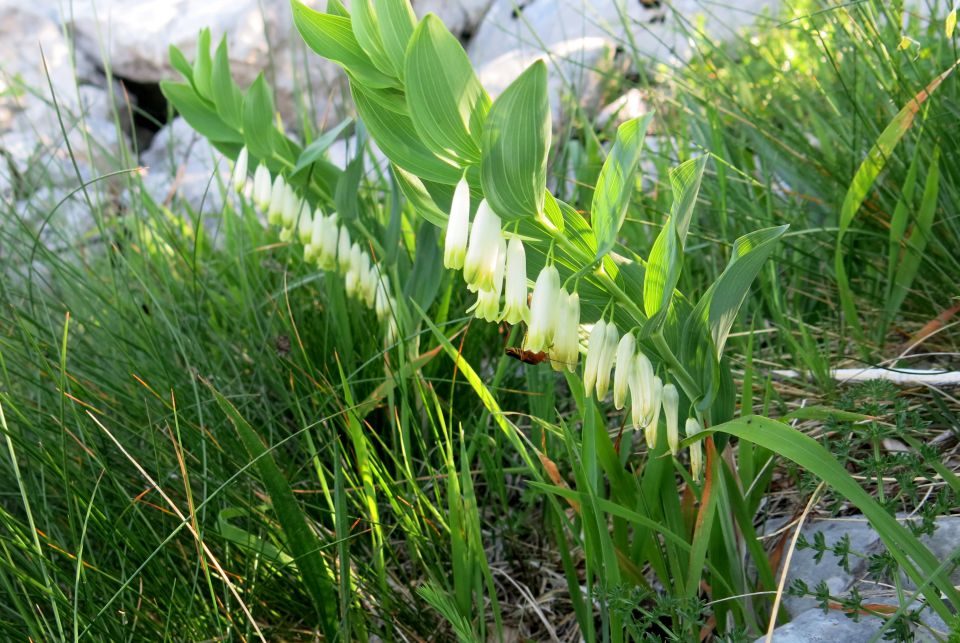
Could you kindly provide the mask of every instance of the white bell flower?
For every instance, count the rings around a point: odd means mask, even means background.
[[[561,288],[555,307],[555,316],[557,320],[557,325],[552,346],[549,352],[552,367],[558,371],[564,368],[575,373],[579,359],[579,338],[580,306],[579,295],[575,292],[568,294],[565,288]]]
[[[463,269],[466,254],[469,234],[470,195],[469,186],[465,179],[461,179],[456,187],[453,197],[445,235],[444,256],[444,264],[447,269]]]
[[[615,324],[611,321],[606,324],[605,335],[601,351],[598,358],[596,381],[596,392],[598,400],[603,401],[609,389],[611,370],[613,366],[618,345],[620,339],[619,332]]]
[[[297,223],[298,237],[301,243],[306,244],[310,243],[312,235],[313,219],[309,203],[303,199],[297,219]]]
[[[269,206],[271,198],[271,178],[269,170],[261,162],[255,171],[253,187],[253,199],[257,207],[261,210],[267,210]]]
[[[302,207],[302,201],[297,195],[295,190],[287,184],[282,208],[281,223],[284,228],[293,228],[296,222],[297,217]]]
[[[358,243],[354,242],[350,249],[350,266],[345,275],[345,288],[347,296],[352,298],[358,296],[361,275],[362,263],[362,251]]]
[[[674,455],[678,454],[679,444],[679,429],[678,422],[679,400],[679,394],[676,388],[673,384],[669,383],[663,386],[662,393],[662,402],[665,420],[667,440],[669,451]]]
[[[337,215],[334,213],[324,219],[323,226],[323,230],[318,248],[317,259],[319,267],[323,270],[327,271],[331,271],[335,269],[337,264],[336,260],[339,232],[337,224]]]
[[[560,279],[559,274],[555,266],[549,265],[543,268],[538,276],[533,290],[531,302],[527,336],[525,342],[525,348],[531,352],[538,353],[549,347],[553,339],[557,321],[555,317],[554,306],[559,296],[560,286]]]
[[[649,449],[652,450],[656,447],[658,435],[659,418],[662,403],[663,385],[662,380],[658,377],[654,377],[650,393],[651,397],[651,410],[645,430],[645,438]]]
[[[348,229],[342,224],[339,229],[337,248],[337,262],[340,272],[345,274],[350,269],[351,251],[351,239]]]
[[[239,153],[235,163],[232,178],[233,186],[237,193],[241,193],[246,185],[248,170],[248,151],[245,145]]]
[[[482,200],[478,208],[477,213],[470,231],[469,241],[463,267],[465,279],[471,292],[479,290],[493,290],[493,283],[498,261],[501,260],[497,251],[500,241],[503,237],[500,218],[493,212],[486,200]]]
[[[276,176],[272,186],[270,199],[268,207],[268,223],[271,225],[279,225],[282,221],[283,210],[286,199],[286,184],[281,174]]]
[[[511,324],[516,324],[522,321],[528,321],[530,313],[528,305],[526,264],[525,251],[522,241],[516,237],[512,237],[507,247],[506,255],[505,290],[505,304],[502,319]]]
[[[325,218],[320,208],[317,208],[312,215],[310,237],[304,248],[304,257],[305,261],[310,262],[316,261],[320,251],[323,236],[325,229]]]
[[[627,332],[620,340],[616,350],[613,399],[615,408],[619,410],[624,407],[635,363],[636,341],[632,332]]]
[[[491,322],[497,321],[500,311],[500,302],[505,270],[505,256],[507,252],[505,240],[501,236],[496,251],[498,255],[493,281],[493,288],[488,290],[482,289],[478,291],[478,297],[476,302],[467,312],[474,312],[476,317]]]
[[[703,453],[701,441],[696,441],[690,445],[690,458],[691,474],[695,482],[699,482],[701,478],[703,470]],[[696,418],[691,417],[686,420],[685,433],[687,437],[693,436],[702,431],[702,427]]]

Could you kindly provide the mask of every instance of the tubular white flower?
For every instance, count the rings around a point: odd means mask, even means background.
[[[651,392],[653,383],[654,373],[652,365],[650,361],[642,352],[638,351],[636,358],[636,368],[640,409],[639,407],[640,426],[646,426],[648,418],[651,412]]]
[[[679,394],[676,388],[673,384],[668,383],[663,386],[662,393],[662,402],[665,419],[668,448],[673,455],[677,454],[679,447],[679,429],[678,424]]]
[[[596,386],[597,399],[601,401],[605,398],[609,388],[611,371],[620,338],[618,329],[612,321],[606,324],[606,330],[602,349],[599,355],[597,367]]]
[[[268,207],[268,223],[271,225],[278,225],[281,223],[283,210],[286,198],[286,184],[281,174],[276,176],[272,185],[270,199]]]
[[[525,251],[522,241],[517,237],[512,237],[507,247],[506,254],[506,263],[505,304],[502,319],[511,324],[516,324],[522,321],[528,321],[530,314],[527,299],[527,280]]]
[[[291,241],[293,237],[293,229],[285,227],[280,229],[279,237],[280,241],[285,243]]]
[[[614,375],[614,390],[613,395],[615,408],[619,410],[623,408],[625,403],[635,362],[636,340],[632,333],[628,331],[620,340],[616,350],[616,369]]]
[[[555,266],[549,265],[543,268],[537,278],[532,295],[527,335],[524,348],[535,353],[542,351],[549,346],[553,339],[557,321],[554,314],[554,306],[559,296],[560,284],[559,274]]]
[[[293,228],[296,222],[296,219],[302,207],[302,202],[292,187],[287,184],[282,209],[281,221],[284,228]]]
[[[374,308],[378,319],[383,319],[391,313],[393,306],[393,302],[389,295],[389,278],[385,275],[380,275],[375,296],[375,304]]]
[[[345,289],[348,297],[354,297],[358,295],[361,274],[362,262],[362,251],[358,243],[354,242],[350,249],[350,266],[345,276]]]
[[[499,241],[503,237],[500,218],[493,212],[485,199],[480,204],[470,232],[468,245],[463,267],[465,279],[471,292],[493,289],[493,280],[499,258],[497,250]]]
[[[364,302],[368,308],[374,308],[379,272],[379,268],[373,264],[366,253],[363,254],[363,261],[365,266],[362,270],[361,275],[361,289],[363,293]]]
[[[324,270],[329,271],[336,269],[336,258],[339,233],[337,225],[337,215],[334,213],[324,219],[323,228],[323,232],[321,236],[321,242],[318,248],[318,252],[317,259],[319,267]]]
[[[314,212],[312,219],[310,237],[304,248],[304,257],[305,261],[310,262],[316,261],[319,254],[325,229],[325,218],[321,210],[318,207]]]
[[[248,151],[245,145],[239,153],[235,163],[232,178],[233,186],[237,193],[241,193],[246,184],[248,171]]]
[[[652,399],[651,404],[651,412],[645,430],[645,438],[649,449],[653,450],[657,443],[659,419],[662,401],[663,387],[662,380],[658,377],[654,377],[650,394]]]
[[[587,347],[587,353],[583,372],[584,392],[585,396],[592,396],[597,382],[597,373],[601,355],[605,347],[606,335],[606,323],[603,319],[599,319],[594,325],[589,336]]]
[[[467,312],[473,311],[478,318],[491,322],[495,322],[500,312],[500,301],[504,278],[505,264],[505,256],[507,252],[505,240],[501,236],[496,251],[498,257],[493,280],[493,288],[488,290],[482,289],[478,291],[478,297],[476,302]]]
[[[397,342],[399,338],[398,330],[395,318],[391,316],[387,319],[384,342],[386,346],[391,346]]]
[[[467,248],[469,228],[470,200],[469,186],[465,179],[461,179],[457,185],[453,197],[445,235],[444,256],[444,266],[451,269],[463,269]]]
[[[349,270],[351,263],[351,240],[349,232],[345,226],[341,225],[339,229],[337,249],[337,261],[340,272],[345,273]]]
[[[301,205],[297,220],[298,237],[301,243],[306,244],[310,243],[312,235],[313,221],[309,204],[306,200],[302,200]]]
[[[266,210],[269,206],[271,198],[271,178],[269,170],[261,162],[256,169],[254,177],[253,199],[257,207],[262,210]]]
[[[703,454],[701,441],[696,441],[690,445],[690,456],[691,474],[695,482],[699,482],[703,471]],[[687,437],[694,436],[702,430],[700,423],[696,418],[691,417],[686,420],[685,433]]]
[[[559,371],[565,368],[570,372],[575,372],[579,358],[579,339],[580,305],[578,292],[568,294],[563,287],[557,300],[556,310],[557,326],[554,336],[553,344],[549,352],[552,368]]]

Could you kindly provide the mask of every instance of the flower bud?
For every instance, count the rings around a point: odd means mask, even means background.
[[[293,232],[292,228],[281,228],[279,235],[280,241],[286,243],[292,240],[293,236]]]
[[[592,396],[596,385],[597,377],[597,372],[601,354],[604,350],[606,338],[606,323],[603,319],[599,319],[594,325],[589,336],[587,347],[587,353],[585,362],[583,375],[584,391],[585,396]]]
[[[286,184],[281,174],[276,176],[272,186],[270,200],[268,207],[268,223],[271,225],[279,225],[282,221],[282,215],[286,197]]]
[[[482,200],[478,208],[477,213],[470,231],[469,242],[464,262],[464,277],[472,293],[478,290],[493,290],[493,281],[499,259],[498,245],[502,235],[500,218],[493,212],[486,200]]]
[[[337,261],[340,272],[345,274],[350,269],[351,251],[351,240],[349,232],[345,226],[341,225],[339,229],[337,249]]]
[[[369,308],[373,308],[375,303],[375,299],[377,279],[377,272],[378,268],[372,265],[369,257],[366,253],[362,253],[361,261],[359,290],[362,294],[365,305]]]
[[[282,208],[281,223],[284,228],[293,228],[296,222],[296,219],[301,209],[302,205],[301,199],[297,195],[295,190],[287,184]]]
[[[345,276],[345,290],[348,297],[355,297],[358,293],[360,281],[362,262],[362,251],[358,243],[353,243],[350,249],[350,267]]]
[[[248,151],[245,145],[239,153],[235,163],[232,178],[233,186],[237,193],[241,193],[247,181],[248,165]]]
[[[337,225],[337,215],[334,213],[324,219],[323,230],[318,248],[318,264],[321,269],[327,271],[331,271],[335,269],[337,264],[336,258],[338,245],[339,231]]]
[[[516,324],[520,322],[529,320],[530,313],[527,301],[527,280],[525,251],[522,241],[517,237],[512,237],[507,247],[506,256],[506,265],[505,304],[502,318],[510,324]]]
[[[297,220],[298,237],[301,243],[306,244],[311,241],[313,224],[313,219],[311,215],[310,207],[306,200],[302,200],[301,205]]]
[[[597,367],[596,386],[596,391],[598,400],[602,401],[605,397],[609,388],[611,371],[620,338],[618,330],[612,320],[606,326],[603,348],[599,356]]]
[[[628,332],[620,340],[616,350],[616,369],[614,375],[614,391],[613,395],[615,409],[621,410],[624,406],[635,362],[636,341],[632,333]]]
[[[304,248],[304,257],[305,261],[310,262],[316,261],[319,254],[325,229],[325,218],[321,210],[318,207],[314,212],[312,219],[310,238]]]
[[[445,235],[444,256],[444,266],[451,269],[463,269],[467,247],[469,227],[470,201],[469,185],[465,179],[461,179],[457,185],[453,197]]]
[[[679,447],[679,431],[678,422],[679,400],[679,394],[676,388],[673,384],[668,383],[663,386],[662,393],[662,402],[665,419],[668,448],[673,455],[677,454]]]
[[[385,275],[380,275],[376,290],[374,310],[377,316],[381,320],[390,315],[395,304],[389,296],[389,278]]]
[[[690,445],[690,456],[691,474],[695,482],[699,482],[703,471],[703,454],[701,441],[696,441]],[[702,430],[700,423],[697,419],[691,417],[686,420],[685,433],[687,437],[694,436]]]
[[[554,314],[554,305],[559,295],[560,285],[559,273],[554,265],[548,265],[543,268],[537,278],[532,295],[527,336],[525,342],[525,348],[533,353],[541,352],[551,344],[554,334],[557,321]]]
[[[261,163],[257,168],[254,177],[253,199],[257,207],[262,210],[267,210],[269,206],[271,198],[271,178],[269,170]]]
[[[562,288],[555,307],[557,323],[552,346],[549,352],[552,367],[558,371],[565,368],[570,372],[575,372],[579,358],[579,338],[580,306],[579,295],[575,292],[567,294],[566,289]]]
[[[653,450],[657,443],[659,419],[662,401],[663,387],[662,380],[658,377],[654,377],[650,392],[651,400],[651,410],[645,430],[645,438],[649,449]]]

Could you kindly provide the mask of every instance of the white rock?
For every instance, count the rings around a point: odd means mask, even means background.
[[[158,204],[169,205],[176,199],[194,210],[206,213],[219,212],[224,204],[222,186],[228,185],[231,172],[229,163],[207,140],[195,132],[183,119],[178,117],[158,131],[149,148],[141,156],[141,162],[147,168],[143,181],[148,193]]]
[[[641,91],[635,88],[631,88],[625,93],[604,107],[596,117],[596,127],[603,128],[610,125],[614,128],[627,121],[642,116],[650,111]]]
[[[454,35],[461,37],[468,37],[473,34],[494,0],[413,0],[414,10],[418,17],[422,17],[431,12],[437,15]]]
[[[612,66],[619,47],[627,48],[640,59],[675,64],[690,58],[691,48],[688,35],[702,15],[707,35],[723,40],[732,37],[739,28],[752,24],[765,11],[774,11],[780,0],[741,0],[736,6],[704,0],[677,0],[660,7],[647,7],[640,2],[617,0],[533,0],[520,4],[513,0],[495,0],[470,44],[469,53],[487,90],[495,97],[535,60],[544,59],[551,70],[549,85],[552,109],[556,119],[564,92],[573,92],[584,105],[595,108],[600,78],[597,69]]]

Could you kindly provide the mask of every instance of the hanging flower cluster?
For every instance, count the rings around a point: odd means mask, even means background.
[[[554,369],[575,372],[579,361],[580,301],[577,291],[570,292],[562,283],[557,268],[549,261],[536,278],[528,307],[525,251],[521,239],[515,235],[506,240],[500,219],[484,199],[479,204],[471,224],[470,217],[470,189],[465,179],[461,179],[454,192],[445,236],[444,265],[451,269],[462,269],[468,290],[477,293],[477,300],[467,311],[484,320],[528,324],[523,348],[533,353],[547,352]],[[613,322],[600,319],[589,332],[583,376],[585,391],[602,401],[609,392],[613,370],[613,401],[617,409],[623,409],[629,401],[632,425],[643,432],[651,450],[656,446],[661,409],[665,418],[667,446],[675,456],[679,448],[679,394],[674,384],[665,384],[655,373],[651,362],[638,347],[634,334],[629,332],[622,336]],[[693,478],[698,481],[702,468],[701,444],[695,442],[690,453]],[[693,435],[701,425],[692,417],[685,427],[687,435]]]
[[[267,214],[268,224],[280,227],[280,240],[291,241],[295,237],[304,245],[304,261],[316,264],[321,270],[338,273],[343,276],[347,295],[374,310],[379,320],[385,324],[386,344],[393,344],[397,339],[398,332],[394,313],[397,304],[390,294],[389,279],[357,242],[352,242],[348,229],[338,221],[336,212],[325,216],[319,207],[312,211],[308,201],[300,197],[281,175],[273,177],[262,163],[255,170],[250,196],[256,207]],[[243,192],[247,184],[249,160],[247,149],[243,147],[235,162],[232,182],[237,192]]]

